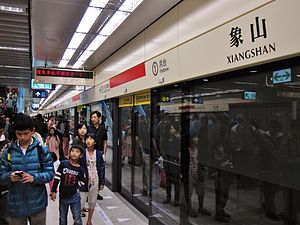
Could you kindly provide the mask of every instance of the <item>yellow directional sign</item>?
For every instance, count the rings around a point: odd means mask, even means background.
[[[124,107],[133,106],[133,96],[131,95],[132,96],[128,96],[119,98],[119,107]]]

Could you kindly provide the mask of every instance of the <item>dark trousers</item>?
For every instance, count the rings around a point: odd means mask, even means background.
[[[184,189],[185,197],[188,208],[191,208],[192,204],[191,203],[191,199],[193,192],[194,188],[197,194],[198,198],[199,209],[201,209],[203,208],[204,192],[204,183],[200,181],[198,180],[200,179],[194,179],[190,178],[189,181],[184,182]]]
[[[300,191],[285,187],[284,189],[283,187],[284,201],[285,206],[283,214],[286,217],[282,220],[287,220],[284,222],[288,222],[291,224],[297,224],[297,216],[300,209],[299,203],[300,201]]]
[[[224,209],[226,206],[229,196],[230,184],[227,180],[222,178],[219,176],[217,176],[215,182],[215,186],[216,204],[216,215],[223,215]]]
[[[6,204],[7,206],[7,195],[1,195],[0,193],[0,224],[3,225],[7,225],[9,224],[8,219],[8,214]]]
[[[275,214],[275,195],[278,191],[279,190],[279,186],[278,185],[266,182],[263,182],[262,184],[264,197],[264,201],[263,206],[266,212],[274,212]]]
[[[179,178],[178,176],[178,180],[173,178],[174,177],[171,177],[169,173],[166,171],[165,170],[166,174],[166,187],[167,199],[171,200],[171,196],[172,184],[174,184],[175,190],[175,201],[178,201],[179,203],[180,191],[180,185]]]

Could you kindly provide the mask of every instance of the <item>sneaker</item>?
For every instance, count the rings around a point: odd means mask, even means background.
[[[99,194],[98,193],[97,199],[99,200],[103,200],[103,197]]]
[[[85,208],[84,209],[83,207],[82,212],[88,212],[89,210]]]
[[[265,216],[269,218],[271,220],[275,221],[279,221],[280,219],[280,217],[273,212],[271,211],[267,211],[266,213],[265,211]]]
[[[198,211],[198,213],[200,213],[204,215],[211,216],[211,214],[208,210],[203,208],[199,208]]]
[[[223,216],[219,215],[216,215],[215,218],[216,221],[224,223],[228,223],[230,221],[228,219]]]
[[[81,217],[86,217],[85,213],[83,213],[82,212]]]

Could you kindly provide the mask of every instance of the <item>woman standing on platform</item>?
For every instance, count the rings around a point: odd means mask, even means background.
[[[86,225],[92,225],[92,219],[97,200],[98,191],[103,190],[105,183],[105,166],[103,158],[103,154],[102,150],[95,149],[96,141],[96,137],[93,133],[86,134],[86,144],[87,148],[85,149],[84,154],[82,158],[82,164],[81,164],[84,169],[87,176],[88,181],[83,190],[88,196],[88,202],[89,208],[88,213],[88,217]]]
[[[47,138],[46,139],[46,144],[50,152],[54,152],[56,155],[58,159],[59,157],[59,147],[60,141],[58,136],[57,133],[56,129],[53,127],[52,126],[49,130],[49,134]],[[57,161],[54,163],[54,167],[55,171],[56,171],[59,165],[59,162]]]

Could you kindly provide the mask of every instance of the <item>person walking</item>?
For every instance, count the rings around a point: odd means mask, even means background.
[[[46,208],[48,204],[48,198],[45,184],[54,178],[54,170],[51,156],[46,146],[41,145],[39,141],[32,137],[34,130],[34,124],[30,116],[23,114],[17,114],[14,125],[17,141],[10,147],[5,149],[2,155],[0,166],[0,181],[2,185],[9,185],[7,206],[10,222],[10,224],[19,225],[27,225],[28,221],[29,221],[31,225],[46,225]]]
[[[69,160],[63,160],[60,164],[54,178],[54,183],[52,187],[50,195],[52,200],[55,201],[56,199],[56,192],[58,184],[60,183],[59,190],[59,225],[67,225],[68,211],[70,206],[74,221],[74,225],[82,225],[81,212],[80,195],[78,190],[79,186],[83,186],[86,181],[84,171],[79,162],[83,154],[84,148],[79,145],[73,145],[70,150],[70,154]]]

